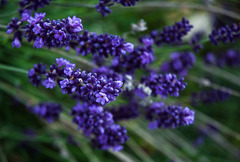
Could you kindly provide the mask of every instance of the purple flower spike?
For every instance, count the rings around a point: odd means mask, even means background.
[[[122,80],[123,78],[116,74],[115,80],[108,75],[99,75],[99,77],[97,73],[88,73],[79,69],[74,69],[76,65],[69,62],[69,61],[62,58],[56,59],[57,65],[55,64],[51,65],[49,72],[44,71],[45,73],[40,72],[38,68],[43,68],[41,64],[35,65],[37,68],[30,70],[28,75],[30,82],[37,86],[42,83],[45,87],[53,87],[53,80],[57,81],[58,85],[61,89],[63,94],[67,94],[72,95],[72,94],[78,99],[82,101],[87,102],[91,104],[98,104],[105,105],[115,100],[118,95],[122,92],[121,88],[123,84]],[[45,81],[41,82],[43,78]]]
[[[49,5],[49,4],[51,0],[21,0],[19,1],[20,7],[19,11],[20,13],[21,14],[27,10],[31,11],[32,10],[37,11],[39,7],[40,8],[44,8],[45,5]]]
[[[150,130],[151,129],[160,128],[176,128],[180,126],[186,126],[192,124],[193,125],[195,112],[187,107],[183,108],[180,106],[174,106],[176,105],[169,106],[165,106],[161,103],[154,102],[151,106],[147,108],[146,117],[147,120],[151,121],[149,125]]]
[[[130,43],[126,44],[125,40],[119,36],[107,34],[102,34],[98,35],[95,33],[89,33],[89,32],[85,30],[82,34],[78,36],[77,41],[79,43],[70,43],[70,46],[74,49],[76,49],[77,54],[81,54],[81,55],[85,56],[91,53],[93,56],[100,57],[107,57],[110,55],[116,57],[124,55],[127,52],[132,52],[133,48],[134,48],[133,44]]]
[[[191,52],[175,52],[171,54],[171,59],[170,61],[166,61],[162,64],[161,71],[163,73],[167,73],[172,72],[179,75],[180,76],[186,76],[189,69],[191,69],[195,63],[196,59],[194,54]]]
[[[152,38],[157,46],[161,46],[163,44],[173,44],[180,43],[182,42],[182,38],[188,34],[191,30],[193,27],[186,18],[182,18],[182,21],[178,22],[175,22],[175,24],[171,26],[164,27],[162,31],[154,30],[151,34],[146,36],[146,38]]]
[[[227,25],[222,27],[218,29],[213,29],[212,33],[209,35],[209,39],[213,44],[217,45],[221,42],[225,44],[230,42],[231,43],[235,42],[235,40],[240,38],[240,24],[236,24],[234,23],[230,26]]]
[[[113,118],[112,114],[104,110],[103,107],[95,105],[90,105],[86,103],[80,104],[78,103],[72,110],[71,115],[73,115],[73,123],[77,124],[79,129],[83,131],[84,135],[92,139],[92,144],[96,147],[104,150],[108,149],[112,149],[116,151],[120,151],[123,147],[122,145],[128,140],[127,131],[125,127],[121,127],[120,125],[115,124]]]
[[[170,74],[159,75],[155,73],[151,73],[150,77],[142,77],[142,78],[141,82],[145,84],[147,86],[152,90],[152,93],[151,93],[155,98],[158,94],[159,95],[163,97],[167,97],[168,95],[178,97],[179,95],[179,91],[185,90],[187,83],[183,82],[185,78],[180,78],[179,80],[175,74]]]
[[[38,116],[43,118],[49,122],[49,123],[53,122],[53,121],[58,119],[62,110],[60,104],[51,103],[45,102],[47,103],[40,103],[34,107],[32,109],[31,107],[29,108],[31,112]]]

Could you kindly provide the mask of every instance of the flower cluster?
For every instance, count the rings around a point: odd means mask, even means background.
[[[126,54],[127,52],[130,53],[134,50],[134,46],[132,43],[126,42],[125,43],[124,39],[118,36],[114,35],[106,34],[102,34],[98,35],[95,33],[90,33],[86,30],[80,35],[79,35],[76,41],[77,42],[71,42],[69,46],[76,50],[77,54],[81,54],[81,55],[85,56],[91,53],[94,55],[92,56],[108,57],[108,53],[109,54],[112,56],[120,56]]]
[[[112,12],[110,8],[108,7],[115,5],[113,4],[118,3],[122,5],[123,6],[133,6],[135,5],[137,1],[142,1],[140,0],[99,0],[99,4],[96,5],[97,12],[100,12],[101,13],[103,17],[105,17]]]
[[[76,125],[77,124],[79,129],[82,130],[87,137],[92,138],[93,145],[104,150],[107,149],[111,148],[116,151],[118,151],[122,149],[123,148],[122,144],[123,144],[128,140],[127,131],[125,127],[121,127],[120,125],[115,124],[113,118],[112,114],[104,110],[103,107],[95,105],[90,105],[86,103],[83,103],[82,105],[78,103],[73,109],[71,114],[74,116],[73,121]]]
[[[147,120],[151,121],[149,125],[150,130],[151,129],[160,128],[176,128],[180,126],[184,126],[188,125],[193,124],[195,112],[187,107],[183,108],[181,106],[171,105],[165,106],[164,103],[160,102],[154,102],[151,106],[147,108],[146,117]]]
[[[205,91],[197,92],[192,93],[191,97],[191,101],[192,105],[198,105],[200,103],[206,104],[210,104],[219,102],[224,101],[228,99],[229,99],[230,95],[231,94],[225,91],[217,90],[203,90]]]
[[[58,20],[54,20],[52,21],[48,19],[44,21],[43,20],[44,16],[45,18],[45,13],[41,13],[39,14],[35,13],[35,17],[30,17],[27,21],[30,23],[25,26],[25,31],[27,34],[27,38],[28,42],[32,41],[32,39],[35,43],[34,42],[34,47],[39,48],[46,47],[50,48],[51,47],[59,47],[68,46],[71,40],[73,40],[77,39],[78,33],[80,33],[83,29],[82,22],[81,24],[81,19],[76,17],[77,16],[73,16],[73,18],[69,17],[66,19],[62,19],[62,21]]]
[[[21,46],[22,36],[23,34],[21,30],[20,31],[20,26],[22,23],[23,22],[18,20],[20,19],[13,17],[10,23],[8,24],[7,29],[7,34],[13,33],[14,31],[14,41],[12,43],[12,47],[20,48]]]
[[[180,76],[186,76],[189,69],[192,68],[196,60],[195,55],[191,52],[175,52],[171,54],[171,59],[172,60],[163,62],[162,66],[161,67],[161,72],[164,73],[172,72]]]
[[[215,65],[220,66],[218,67],[223,67],[227,66],[232,67],[239,67],[240,65],[240,52],[238,51],[233,50],[229,50],[223,53],[219,56],[218,57],[214,55],[214,54],[210,52],[205,55],[204,60],[206,64]]]
[[[164,27],[162,31],[155,30],[151,32],[151,34],[146,36],[146,37],[150,37],[155,40],[154,41],[157,46],[161,46],[163,43],[170,44],[175,44],[181,42],[182,42],[182,38],[186,35],[187,35],[189,31],[194,27],[188,23],[190,22],[185,18],[182,18],[182,21],[180,22],[176,22],[174,25],[170,26]]]
[[[230,26],[227,25],[222,27],[218,29],[213,29],[212,33],[209,36],[209,40],[215,45],[219,45],[219,42],[223,42],[225,44],[229,42],[235,42],[235,40],[240,38],[240,24],[235,24],[235,23]]]
[[[50,123],[53,122],[53,121],[58,119],[62,110],[61,107],[61,105],[60,104],[45,102],[47,103],[40,103],[34,107],[29,107],[29,110],[34,114],[40,117],[45,119],[46,120]]]
[[[114,80],[111,78],[104,77],[100,75],[99,77],[96,73],[88,73],[79,69],[74,70],[75,64],[71,63],[65,59],[61,58],[57,58],[56,61],[57,65],[54,64],[50,66],[50,71],[46,71],[46,66],[41,64],[34,65],[34,68],[29,71],[28,76],[30,82],[37,86],[41,83],[44,87],[53,89],[56,85],[56,80],[64,95],[65,93],[69,94],[77,94],[81,100],[86,101],[89,103],[98,103],[102,105],[109,103],[114,100],[122,91],[121,87],[123,84],[123,82],[118,80]]]
[[[154,40],[146,38],[141,41],[143,41],[143,45],[140,45],[135,48],[133,52],[128,55],[124,55],[121,57],[115,57],[112,61],[111,69],[113,69],[118,72],[121,72],[130,74],[134,73],[136,69],[141,68],[146,68],[146,66],[152,62],[153,62],[154,58],[154,51],[152,45]]]
[[[51,0],[20,0],[19,3],[20,7],[19,12],[21,13],[25,11],[26,10],[32,10],[37,11],[38,8],[44,8],[45,5],[49,5]]]
[[[30,14],[25,12],[22,14],[22,18],[19,22],[18,18],[13,18],[11,22],[9,23],[7,33],[9,34],[13,32],[15,32],[14,36],[14,40],[12,44],[12,46],[20,47],[21,46],[20,42],[22,39],[22,35],[26,36],[28,42],[34,41],[34,47],[39,48],[46,47],[50,48],[51,47],[59,47],[68,46],[70,42],[70,41],[75,40],[77,39],[78,35],[83,29],[82,22],[81,24],[81,19],[76,17],[77,16],[73,16],[73,18],[69,17],[66,19],[62,19],[62,21],[58,20],[54,20],[52,21],[48,19],[44,21],[43,20],[46,14],[44,13],[35,13],[35,17],[30,16]],[[19,29],[21,24],[22,25],[24,21],[28,22],[25,26],[20,29]]]
[[[152,90],[152,96],[157,97],[155,96],[159,95],[163,97],[167,97],[168,95],[178,97],[179,95],[179,91],[181,91],[186,88],[187,83],[183,82],[184,80],[184,78],[183,77],[179,79],[178,79],[176,75],[170,73],[162,75],[162,74],[159,75],[153,72],[149,75],[151,76],[143,76],[141,80],[141,83],[143,83]]]

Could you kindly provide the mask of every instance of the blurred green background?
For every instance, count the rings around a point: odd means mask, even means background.
[[[33,67],[35,63],[42,62],[49,65],[53,63],[57,57],[65,57],[82,69],[91,70],[87,65],[83,64],[79,58],[90,60],[90,57],[77,56],[74,51],[66,52],[62,49],[55,50],[43,49],[38,50],[32,47],[32,43],[23,42],[21,49],[11,48],[12,35],[6,35],[6,29],[0,28],[0,35],[0,134],[0,162],[13,161],[11,162],[40,161],[108,161],[159,161],[163,162],[176,161],[196,161],[231,162],[240,161],[240,86],[240,75],[239,68],[229,68],[207,67],[203,63],[203,57],[207,52],[211,51],[217,54],[232,49],[239,50],[239,41],[233,44],[214,46],[204,38],[204,49],[196,54],[197,62],[186,77],[187,87],[181,94],[179,98],[167,98],[166,103],[180,103],[191,108],[196,111],[196,119],[193,125],[170,130],[165,129],[152,131],[148,130],[146,121],[142,118],[122,122],[127,128],[130,139],[125,145],[122,152],[103,151],[93,148],[89,142],[71,122],[71,119],[67,113],[62,114],[60,121],[50,124],[29,113],[26,109],[26,105],[47,101],[63,103],[65,112],[69,112],[76,102],[66,95],[63,95],[58,88],[51,90],[40,87],[35,87],[28,82],[26,71]],[[155,29],[161,29],[167,25],[171,25],[176,21],[180,21],[182,17],[186,17],[195,27],[195,31],[202,30],[209,34],[214,23],[222,24],[240,21],[240,0],[234,0],[225,1],[221,0],[208,0],[183,0],[179,1],[143,0],[134,7],[129,8],[118,5],[112,7],[113,13],[104,18],[93,8],[78,7],[74,4],[98,4],[97,0],[86,1],[68,0],[56,0],[38,12],[46,12],[47,18],[54,19],[60,19],[75,15],[81,18],[84,28],[90,32],[103,33],[125,36],[127,41],[137,43],[138,36],[146,34]],[[216,85],[229,88],[236,92],[229,100],[220,103],[208,104],[200,104],[194,108],[190,103],[191,93],[205,89],[212,89],[202,84],[202,78],[210,78]],[[151,67],[159,68],[164,60],[168,59],[171,53],[177,51],[191,51],[191,47],[187,44],[175,47],[166,45],[155,49],[157,61]],[[13,16],[18,16],[17,11],[18,7],[17,0],[12,0],[5,6],[0,8],[0,25],[7,25]],[[132,23],[136,23],[143,18],[147,23],[148,31],[129,35]],[[12,66],[16,68],[5,70],[2,65]],[[115,100],[112,105],[120,105],[121,101]],[[69,142],[69,135],[73,136],[75,142]],[[155,7],[146,5],[148,4],[159,4]],[[229,12],[234,13],[232,17],[227,16]],[[140,70],[136,73],[140,76],[142,72]]]

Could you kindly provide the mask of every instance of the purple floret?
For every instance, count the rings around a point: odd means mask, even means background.
[[[53,89],[56,85],[55,80],[54,80],[49,77],[50,78],[48,78],[42,82],[42,85],[47,88]]]

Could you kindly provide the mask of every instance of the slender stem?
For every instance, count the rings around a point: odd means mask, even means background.
[[[142,2],[138,3],[135,7],[142,8],[175,8],[180,9],[185,8],[195,10],[201,10],[208,11],[214,13],[220,14],[236,19],[240,20],[240,14],[224,9],[218,7],[201,5],[192,3],[173,2],[161,2],[158,1],[154,2]],[[95,5],[91,5],[76,3],[63,3],[53,2],[51,3],[59,6],[70,7],[80,7],[95,8]]]
[[[196,66],[204,71],[217,76],[222,78],[238,86],[240,86],[240,78],[232,74],[217,67],[211,66],[205,66],[201,64],[198,64],[198,66]]]
[[[6,29],[7,27],[7,25],[4,25],[0,24],[0,28],[2,29]]]
[[[25,74],[28,74],[28,71],[24,69],[22,69],[15,67],[2,64],[0,64],[0,69],[5,70],[17,72]]]
[[[144,151],[146,150],[143,150],[139,144],[133,139],[135,138],[133,138],[127,142],[127,144],[136,154],[137,155],[141,158],[141,161],[152,162],[154,162],[153,158],[152,160],[151,157]]]
[[[203,86],[212,88],[218,90],[228,93],[237,97],[240,97],[240,92],[234,90],[223,86],[221,86],[217,84],[210,82],[208,79],[204,78],[200,78],[190,75],[189,74],[187,78],[192,81],[198,83]]]
[[[50,3],[57,6],[68,7],[80,7],[91,8],[95,8],[95,5],[87,4],[73,3],[74,2],[68,3],[70,2],[66,3],[52,2]]]
[[[2,14],[1,13],[0,18],[2,17],[6,17],[11,16],[17,13],[19,11],[17,10],[10,13]]]
[[[110,150],[108,151],[117,157],[122,161],[127,162],[135,162],[133,160],[128,157],[130,156],[126,156],[123,152],[117,152]]]
[[[240,14],[224,9],[217,7],[211,6],[207,6],[191,3],[172,2],[161,2],[157,1],[159,2],[147,2],[137,3],[139,4],[135,6],[137,7],[141,7],[148,8],[146,7],[155,8],[175,8],[179,9],[184,8],[195,10],[201,10],[208,11],[214,13],[220,14],[236,19],[240,20]]]
[[[63,50],[55,49],[51,49],[51,51],[59,54],[65,57],[68,57],[77,61],[85,65],[89,68],[95,68],[98,66],[94,64],[87,60],[83,59],[82,58],[70,55],[69,55],[65,52]]]

